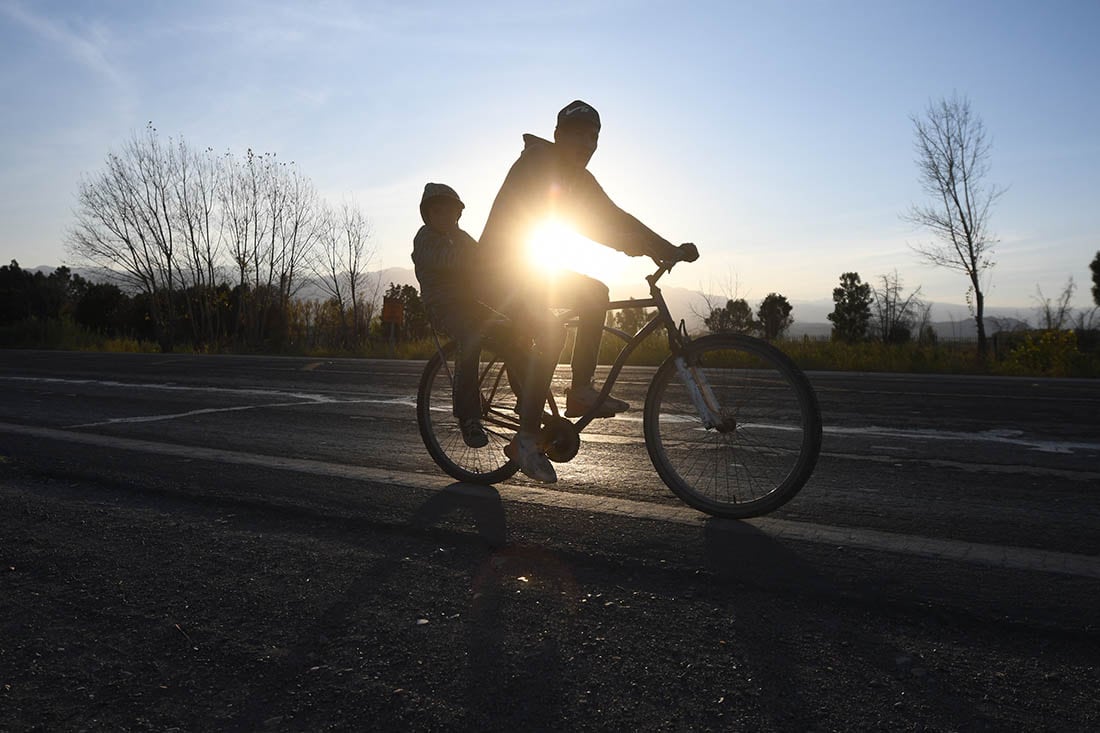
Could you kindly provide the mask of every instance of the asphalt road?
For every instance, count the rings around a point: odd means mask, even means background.
[[[825,373],[811,374],[826,425],[823,454],[813,478],[793,501],[767,518],[742,523],[711,519],[681,505],[653,471],[642,442],[640,410],[651,369],[628,368],[615,391],[639,409],[589,426],[576,460],[558,467],[559,484],[544,488],[520,476],[491,490],[453,483],[429,460],[416,431],[413,403],[421,363],[355,360],[97,354],[0,351],[0,513],[0,632],[0,729],[69,728],[356,728],[364,720],[417,729],[766,729],[1091,730],[1100,725],[1100,501],[1100,383],[1093,381]],[[146,604],[100,590],[142,582]],[[139,658],[146,673],[122,670],[101,661]],[[134,681],[155,677],[136,699]]]

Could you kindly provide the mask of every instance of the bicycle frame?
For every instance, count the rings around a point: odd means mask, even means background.
[[[691,340],[682,321],[677,327],[657,282],[676,265],[655,260],[658,270],[646,277],[650,292],[650,298],[610,301],[605,312],[631,308],[656,308],[654,315],[633,335],[611,327],[606,327],[627,342],[615,359],[591,410],[573,424],[577,432],[583,431],[592,421],[598,408],[607,397],[630,356],[650,335],[662,328],[666,331],[670,353],[674,357],[677,371],[706,429],[728,429],[717,401],[703,374],[683,359],[682,353]],[[488,423],[518,429],[517,418],[495,409],[483,416]],[[489,403],[492,404],[505,372],[502,368],[496,375],[490,391]],[[559,314],[563,325],[573,325],[579,314],[572,309]],[[553,393],[546,395],[551,417],[561,418]],[[482,383],[496,364],[489,363],[478,379]],[[437,348],[442,352],[437,340]]]
[[[581,431],[593,420],[596,409],[605,400],[630,356],[647,337],[662,327],[666,330],[670,352],[675,359],[677,369],[702,420],[704,427],[708,429],[723,426],[723,421],[717,401],[703,375],[692,366],[687,365],[681,354],[690,341],[682,322],[677,327],[657,282],[665,274],[671,270],[675,263],[666,263],[655,260],[659,270],[646,277],[650,290],[650,297],[642,300],[610,301],[606,310],[655,307],[658,311],[633,336],[615,328],[610,329],[627,342],[613,363],[592,410],[575,423],[577,431]],[[562,315],[563,322],[568,323],[574,320],[578,315],[575,311],[569,311]],[[557,409],[551,403],[555,416]]]

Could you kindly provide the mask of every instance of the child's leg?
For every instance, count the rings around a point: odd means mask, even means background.
[[[453,392],[453,414],[460,420],[467,420],[481,417],[481,400],[477,383],[485,320],[492,312],[485,309],[486,313],[482,313],[476,304],[470,304],[466,307],[455,306],[444,313],[437,314],[434,320],[438,321],[437,325],[453,338],[456,345]]]
[[[453,414],[460,420],[479,418],[481,414],[481,400],[477,382],[481,349],[481,334],[475,332],[462,335],[458,342],[458,351],[456,355],[453,394]]]

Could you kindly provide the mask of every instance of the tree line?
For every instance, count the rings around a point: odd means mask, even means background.
[[[923,341],[934,340],[935,335],[929,323],[930,305],[919,298],[920,288],[906,295],[900,276],[895,272],[880,276],[881,284],[876,287],[862,281],[859,273],[849,272],[841,275],[840,284],[833,292],[834,309],[827,317],[833,325],[832,339],[849,342],[879,340],[886,343],[905,343],[916,336]],[[702,315],[705,327],[712,332],[733,332],[760,336],[770,341],[782,337],[794,322],[792,306],[786,297],[777,293],[768,293],[754,311],[745,298],[728,298],[723,306],[704,295],[708,309]]]
[[[931,305],[920,297],[920,286],[907,294],[898,272],[879,275],[875,284],[864,282],[858,272],[841,273],[839,285],[832,292],[834,307],[827,317],[832,324],[831,339],[851,343],[870,341],[897,344],[917,340],[923,343],[933,343],[938,339],[931,323]],[[723,306],[704,295],[708,309],[702,314],[705,327],[712,332],[734,332],[761,336],[770,340],[781,336],[793,322],[792,307],[784,296],[772,292],[762,300],[755,311],[744,298],[728,298]],[[1091,263],[1093,308],[1075,312],[1070,304],[1077,287],[1071,276],[1058,297],[1052,299],[1043,295],[1041,288],[1037,288],[1036,324],[1039,329],[1057,331],[1069,328],[1088,330],[1093,328],[1100,305],[1100,251]]]
[[[197,349],[233,347],[276,348],[295,335],[292,327],[336,332],[328,335],[344,346],[353,346],[368,338],[378,288],[367,281],[367,268],[374,254],[369,223],[357,206],[346,202],[336,207],[320,199],[312,182],[291,163],[249,149],[243,157],[192,147],[182,138],[164,140],[151,123],[116,152],[109,153],[103,170],[80,181],[75,222],[66,239],[73,260],[111,274],[124,294],[141,301],[154,336],[164,352],[184,340]],[[325,302],[297,301],[294,297],[310,281],[328,296]]]
[[[255,331],[248,321],[250,290],[221,283],[210,291],[197,294],[192,288],[174,290],[170,304],[173,317],[168,335],[173,344],[194,343],[198,349],[212,349],[230,346],[273,351],[352,350],[387,336],[374,316],[377,307],[361,303],[358,309],[341,308],[335,298],[319,299],[291,298],[285,305],[268,310],[264,344],[249,347],[245,334]],[[152,299],[146,292],[125,290],[115,283],[89,280],[63,266],[48,274],[23,269],[16,260],[0,268],[0,328],[21,324],[41,327],[51,322],[71,322],[100,339],[163,343],[164,326],[156,324]],[[412,316],[398,333],[397,338],[423,338],[426,334],[426,318],[414,288],[411,293],[393,285],[387,295],[397,293]],[[206,323],[197,327],[190,318],[199,303],[213,295],[217,307]],[[0,347],[17,340],[11,331],[0,334]],[[202,332],[205,342],[193,342],[195,330]]]

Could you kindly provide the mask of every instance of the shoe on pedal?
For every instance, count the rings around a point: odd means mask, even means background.
[[[586,414],[597,401],[600,393],[591,383],[581,387],[566,388],[566,417],[580,417]],[[608,395],[595,414],[594,418],[602,418],[613,417],[618,413],[628,410],[630,406],[627,402]]]
[[[517,434],[513,439],[504,449],[505,455],[511,460],[518,464],[521,471],[530,478],[545,483],[555,483],[557,479],[556,473],[549,460],[539,447],[537,436],[522,434]]]
[[[480,448],[486,446],[489,442],[488,437],[477,417],[460,421],[460,427],[464,442],[468,446],[474,448]]]

